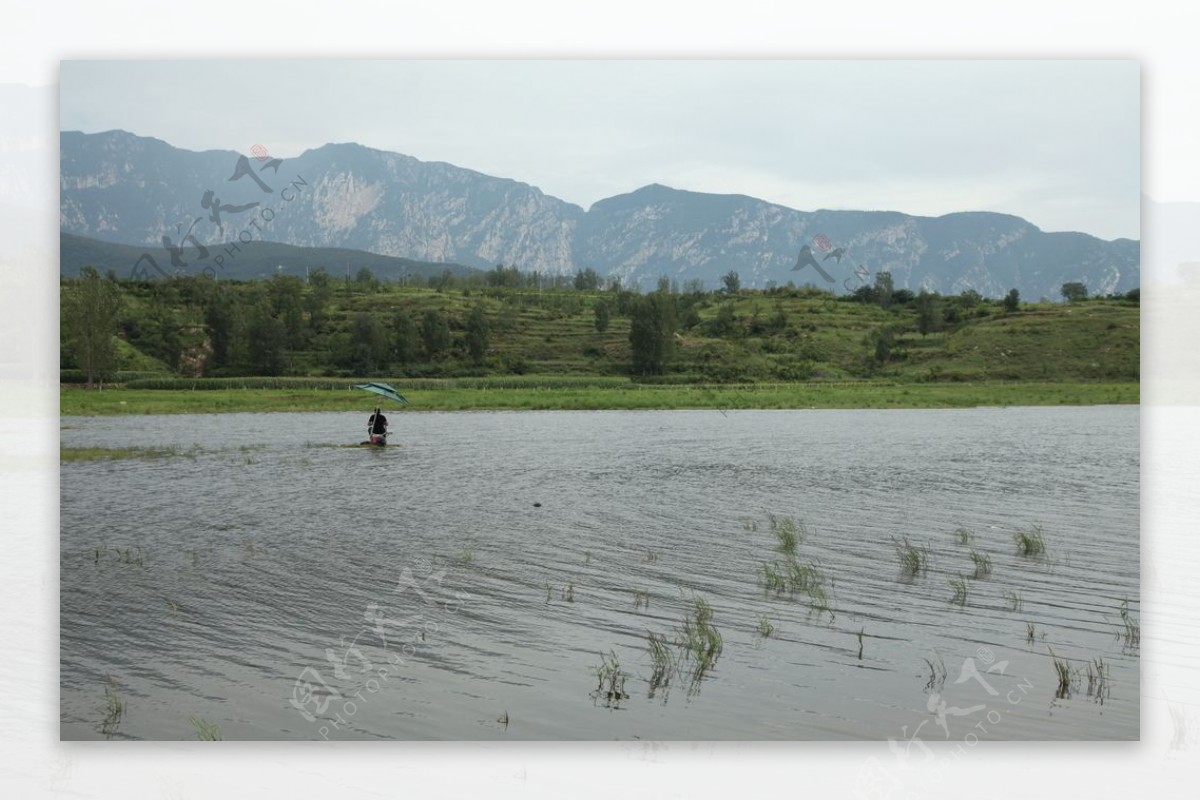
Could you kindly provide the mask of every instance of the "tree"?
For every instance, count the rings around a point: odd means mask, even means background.
[[[576,273],[573,282],[575,290],[594,290],[598,288],[600,284],[600,276],[590,267]]]
[[[675,300],[670,294],[656,292],[637,299],[631,311],[630,341],[632,354],[632,372],[636,375],[651,375],[662,374],[674,352],[674,339],[677,326]]]
[[[451,337],[447,320],[441,312],[430,309],[424,315],[421,328],[422,338],[427,359],[432,360],[449,349],[451,342]]]
[[[283,372],[285,362],[284,355],[287,333],[284,323],[272,315],[269,303],[264,297],[253,304],[247,334],[250,368],[253,375],[266,376],[275,376]]]
[[[709,332],[712,336],[723,337],[730,335],[735,331],[737,323],[734,307],[732,301],[721,304],[714,318],[708,325]]]
[[[868,338],[868,344],[871,349],[874,362],[880,365],[886,364],[890,359],[895,337],[893,330],[886,325],[872,331]]]
[[[959,305],[964,309],[971,309],[977,307],[983,300],[982,295],[974,289],[969,288],[960,293],[959,298]]]
[[[1003,301],[1004,309],[1009,313],[1018,311],[1020,302],[1020,298],[1018,289],[1012,288],[1005,297]]]
[[[943,321],[941,303],[938,295],[922,291],[917,297],[915,303],[917,311],[917,321],[918,329],[923,337],[930,333],[942,330]]]
[[[475,305],[468,317],[466,327],[466,341],[468,352],[475,365],[483,365],[488,345],[488,323],[484,306],[481,301]]]
[[[886,271],[881,271],[876,274],[874,287],[876,300],[882,308],[888,308],[892,305],[894,288],[893,279],[890,272]]]
[[[729,294],[736,294],[740,289],[740,279],[739,274],[732,270],[721,277],[725,292]]]
[[[304,347],[306,336],[304,314],[303,282],[296,276],[277,274],[271,278],[267,287],[273,313],[285,326],[288,348],[298,350]]]
[[[384,329],[372,315],[360,312],[352,320],[349,336],[348,351],[345,363],[356,375],[366,376],[386,367],[390,349],[390,344]]]
[[[240,317],[234,290],[227,286],[221,285],[207,299],[204,308],[204,319],[208,334],[211,350],[210,363],[213,368],[226,368],[232,366],[235,360],[238,325]]]
[[[409,364],[417,359],[421,342],[421,338],[416,324],[409,313],[403,309],[395,313],[392,322],[392,352],[395,359],[402,364]]]
[[[1060,291],[1063,298],[1070,302],[1085,299],[1088,295],[1086,284],[1079,282],[1068,282],[1063,284]]]
[[[610,311],[608,301],[601,300],[596,303],[594,308],[595,320],[595,330],[602,333],[608,329],[610,320]]]
[[[323,267],[319,267],[308,275],[309,290],[304,300],[304,305],[309,317],[309,326],[313,333],[321,333],[326,323],[326,308],[332,300],[333,290],[331,279]]]
[[[377,292],[380,288],[380,283],[369,268],[364,267],[357,271],[354,279],[355,283],[361,290],[369,292]]]
[[[115,368],[116,358],[115,336],[122,299],[121,290],[115,281],[103,277],[91,266],[84,268],[79,279],[66,288],[62,312],[65,318],[75,359],[85,372],[88,388],[110,376]]]

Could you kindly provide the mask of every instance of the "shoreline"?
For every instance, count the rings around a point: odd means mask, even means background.
[[[761,386],[630,385],[617,387],[543,388],[470,388],[400,389],[410,399],[410,406],[390,406],[401,413],[429,411],[663,410],[840,409],[899,409],[1049,406],[1138,405],[1141,399],[1139,383],[980,382],[847,385],[774,384]],[[62,386],[59,391],[60,417],[126,415],[360,411],[373,403],[365,392],[342,389],[123,389],[88,390],[75,386]]]

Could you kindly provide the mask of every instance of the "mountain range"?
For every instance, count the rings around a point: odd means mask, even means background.
[[[292,246],[348,249],[427,263],[449,263],[484,269],[500,264],[551,274],[568,274],[587,267],[630,284],[652,285],[661,275],[683,282],[700,278],[711,289],[732,269],[749,288],[796,281],[844,292],[855,289],[871,272],[891,271],[895,287],[955,293],[970,289],[996,298],[1015,286],[1025,299],[1056,298],[1063,282],[1084,281],[1093,293],[1123,292],[1140,285],[1140,246],[1134,239],[1104,240],[1078,232],[1045,232],[1020,217],[978,210],[927,218],[893,211],[798,210],[747,196],[697,193],[654,184],[596,202],[587,210],[517,181],[351,143],[329,144],[280,161],[263,152],[190,151],[119,130],[100,133],[60,132],[60,230],[65,233],[143,249],[167,272],[172,249],[189,270],[205,265],[226,275],[250,242],[277,242]],[[805,245],[826,275],[811,266],[794,269]]]

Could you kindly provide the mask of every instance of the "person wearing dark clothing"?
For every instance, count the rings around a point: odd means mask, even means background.
[[[382,435],[386,434],[387,428],[387,418],[382,414],[381,409],[377,407],[369,419],[368,423],[371,434],[376,435]]]

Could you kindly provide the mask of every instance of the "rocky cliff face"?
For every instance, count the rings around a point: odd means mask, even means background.
[[[302,246],[343,247],[426,261],[446,261],[484,268],[502,264],[551,273],[571,273],[586,266],[629,282],[651,283],[663,274],[681,282],[701,278],[710,288],[730,269],[738,272],[745,287],[792,281],[846,292],[863,283],[862,274],[891,270],[896,287],[954,292],[970,289],[995,297],[1016,286],[1024,298],[1055,297],[1063,281],[1085,281],[1092,292],[1126,291],[1140,284],[1139,244],[1129,240],[1104,241],[1081,233],[1046,233],[1018,217],[976,211],[928,219],[894,212],[828,211],[803,212],[744,196],[693,193],[656,185],[597,202],[588,212],[526,184],[352,144],[330,144],[284,161],[241,156],[231,151],[189,152],[156,140],[117,131],[100,134],[61,134],[61,229],[67,233],[158,249],[165,261],[164,234],[175,247],[218,249],[248,238]],[[808,245],[824,275],[811,265],[794,271],[800,249]]]

